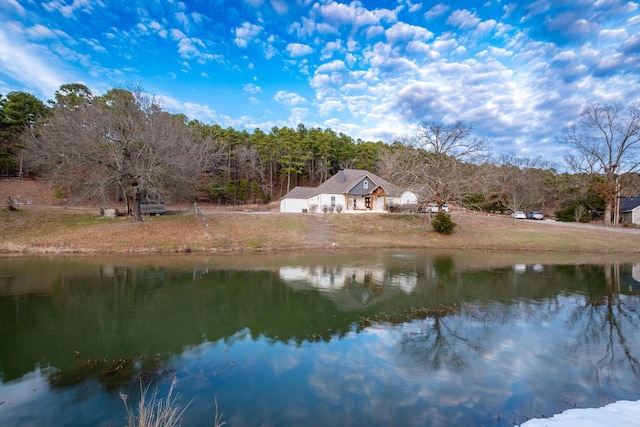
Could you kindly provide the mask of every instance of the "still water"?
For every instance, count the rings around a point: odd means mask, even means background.
[[[230,256],[0,258],[0,426],[126,426],[126,410],[120,396],[125,393],[133,406],[147,383],[163,399],[173,381],[184,410],[182,426],[212,426],[216,400],[227,426],[391,426],[509,426],[576,407],[595,407],[621,399],[640,400],[640,264],[590,261],[546,255],[451,252],[371,252],[288,255]]]

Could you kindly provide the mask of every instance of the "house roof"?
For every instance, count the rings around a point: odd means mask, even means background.
[[[403,193],[399,188],[382,178],[366,170],[344,169],[335,174],[326,181],[317,187],[296,187],[287,193],[283,198],[309,198],[319,194],[347,194],[359,184],[364,178],[368,178],[372,184],[369,188],[372,191],[379,186],[383,188],[389,196],[399,196]]]
[[[285,195],[286,198],[302,199],[306,199],[311,197],[316,194],[317,187],[310,187],[296,186]]]
[[[620,201],[620,212],[630,212],[639,207],[640,207],[640,197],[635,197],[631,198],[621,198]]]

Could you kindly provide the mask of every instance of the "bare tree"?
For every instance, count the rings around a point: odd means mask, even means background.
[[[529,158],[516,156],[512,155],[503,155],[498,158],[495,179],[495,194],[499,195],[498,200],[501,204],[514,211],[530,209],[542,209],[545,201],[545,180],[550,169],[549,163],[539,158]]]
[[[467,186],[465,180],[471,178],[464,174],[472,169],[465,167],[464,162],[470,162],[483,153],[485,149],[484,141],[472,135],[472,127],[461,122],[457,122],[451,125],[445,125],[433,122],[419,124],[415,137],[401,144],[402,145],[380,155],[389,167],[382,167],[391,174],[391,165],[403,165],[392,172],[393,176],[387,174],[392,181],[415,192],[423,202],[433,201],[437,203],[440,209],[442,204],[452,198],[460,198],[463,192],[463,188]]]
[[[112,89],[105,94],[75,108],[55,107],[50,118],[25,138],[25,145],[29,150],[30,164],[54,182],[70,191],[79,198],[107,201],[118,191],[126,196],[126,200],[131,204],[135,220],[142,221],[140,203],[144,194],[159,195],[172,194],[184,198],[194,195],[193,186],[199,173],[203,171],[211,157],[212,144],[196,138],[184,121],[184,116],[167,114],[144,93],[120,89]]]
[[[620,104],[608,105],[593,104],[583,111],[577,124],[563,130],[563,135],[559,140],[574,150],[575,154],[569,154],[565,157],[565,161],[574,172],[601,175],[605,178],[600,191],[605,199],[605,205],[604,226],[612,226],[612,215],[617,226],[617,202],[621,189],[618,177],[622,174],[637,171],[640,164],[638,153],[640,146],[640,108],[634,103],[626,109]]]

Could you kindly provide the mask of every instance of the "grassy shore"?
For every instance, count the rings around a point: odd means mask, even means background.
[[[625,228],[608,228],[590,225],[559,223],[552,221],[513,220],[507,216],[467,212],[452,212],[451,217],[458,225],[453,234],[447,237],[431,230],[429,214],[283,214],[275,212],[245,212],[211,211],[204,216],[204,223],[187,211],[162,216],[146,217],[142,223],[135,223],[128,216],[109,219],[100,216],[97,209],[22,206],[16,211],[0,210],[0,253],[173,253],[177,252],[232,253],[278,251],[375,249],[380,248],[407,248],[593,253],[640,255],[640,230]]]

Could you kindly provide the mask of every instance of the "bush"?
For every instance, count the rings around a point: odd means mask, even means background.
[[[15,207],[15,202],[12,196],[7,196],[6,201],[7,208],[9,211],[13,211],[17,210],[16,205]]]
[[[441,211],[434,218],[431,222],[432,228],[437,232],[442,234],[449,235],[453,232],[454,228],[458,225],[452,221],[450,216],[447,212]]]
[[[592,213],[583,206],[574,204],[554,212],[556,220],[562,222],[574,222],[589,223],[592,219]]]

